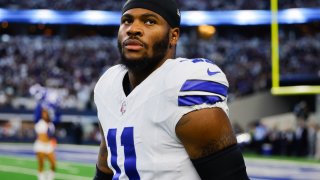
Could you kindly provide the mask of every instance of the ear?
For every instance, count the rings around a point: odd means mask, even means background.
[[[169,31],[171,32],[170,45],[171,46],[176,46],[178,42],[180,34],[180,29],[178,28],[173,28]]]

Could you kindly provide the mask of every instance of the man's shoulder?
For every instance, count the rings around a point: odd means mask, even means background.
[[[120,74],[122,74],[127,71],[126,70],[122,65],[116,65],[107,69],[101,76],[95,86],[95,91],[97,91],[99,89],[104,88],[110,84],[114,84],[113,83],[118,80],[117,79],[121,77]]]
[[[176,84],[177,89],[178,106],[185,107],[195,107],[199,109],[210,107],[221,107],[227,114],[228,109],[225,103],[227,97],[229,84],[225,75],[221,69],[212,61],[207,59],[201,58],[197,58],[193,59],[179,59],[179,64],[175,70],[184,75],[179,75],[171,76],[168,80],[173,87],[175,77],[181,77]]]
[[[126,70],[126,69],[123,65],[119,64],[117,65],[115,65],[108,68],[106,70],[102,75],[100,79],[103,78],[109,77],[110,76],[114,74],[115,75],[122,72]]]
[[[206,68],[204,69],[211,67],[209,68],[219,69],[221,72],[221,70],[214,62],[214,61],[208,59],[202,58],[195,58],[191,59],[183,58],[179,58],[172,60],[176,63],[174,65],[175,71],[187,71],[187,72],[200,70],[204,68]]]
[[[174,79],[179,79],[183,81],[190,79],[205,79],[209,80],[226,79],[225,75],[221,69],[211,60],[203,58],[196,58],[192,59],[182,58],[178,58],[172,61],[174,61],[174,62],[172,66],[168,72],[168,77]]]

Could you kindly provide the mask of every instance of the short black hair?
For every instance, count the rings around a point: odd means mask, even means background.
[[[135,8],[140,8],[147,9],[156,13],[163,17],[172,28],[179,27],[180,27],[180,23],[181,19],[180,15],[180,11],[177,4],[174,0],[128,0],[124,5],[122,9],[122,14],[124,14],[127,10]]]

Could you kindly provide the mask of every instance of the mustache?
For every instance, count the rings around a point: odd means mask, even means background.
[[[130,37],[126,39],[121,43],[122,47],[132,42],[135,42],[140,44],[145,47],[149,47],[148,46],[144,41],[137,37],[133,37],[135,36],[131,37]]]

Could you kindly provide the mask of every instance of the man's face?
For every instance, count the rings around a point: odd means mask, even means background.
[[[125,12],[122,17],[118,35],[118,45],[119,51],[121,55],[121,63],[128,67],[128,69],[135,70],[145,70],[156,67],[164,58],[166,56],[169,46],[169,34],[170,28],[166,21],[159,15],[151,11],[145,9],[137,8],[135,9],[131,9]]]

